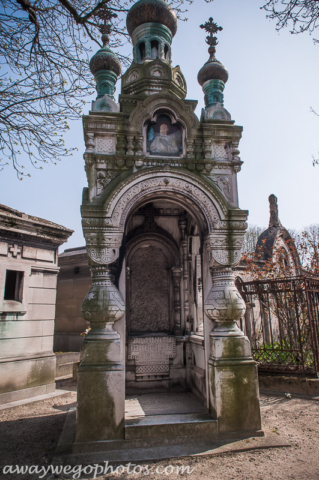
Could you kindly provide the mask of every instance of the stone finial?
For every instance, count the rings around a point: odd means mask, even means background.
[[[269,224],[269,228],[281,226],[281,223],[279,219],[278,209],[277,198],[274,194],[271,194],[269,197],[270,217]]]

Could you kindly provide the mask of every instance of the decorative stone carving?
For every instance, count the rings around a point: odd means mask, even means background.
[[[92,152],[94,152],[95,146],[94,137],[94,133],[87,133],[86,136],[86,151],[87,153]]]
[[[117,137],[117,146],[116,144],[117,154],[120,155],[125,155],[125,135],[121,134],[120,133]]]
[[[119,112],[119,104],[118,104],[107,95],[104,95],[104,96],[94,101],[92,101],[92,110],[94,111],[109,112]]]
[[[133,82],[134,81],[138,79],[139,77],[139,72],[136,70],[135,70],[131,72],[127,79],[127,83]]]
[[[219,120],[225,120],[229,121],[231,120],[231,116],[229,112],[219,103],[215,103],[217,104],[208,108],[205,108],[204,113],[204,118],[206,119]]]
[[[217,324],[212,332],[218,332],[219,337],[224,332],[228,335],[232,332],[236,335],[243,335],[236,323],[245,313],[245,304],[236,287],[234,281],[234,275],[230,267],[225,269],[211,269],[212,277],[212,287],[205,301],[205,311],[208,317]]]
[[[169,294],[168,261],[162,249],[153,245],[135,250],[130,261],[130,280],[129,284],[130,292],[130,332],[164,332],[170,330],[169,313],[170,313]]]
[[[205,139],[204,142],[204,158],[207,159],[211,159],[211,146],[212,140],[210,139]]]
[[[210,230],[214,228],[214,222],[219,221],[219,215],[215,206],[211,198],[217,196],[213,190],[209,191],[210,195],[206,194],[208,187],[203,185],[200,179],[192,180],[184,179],[179,174],[179,178],[174,177],[172,173],[168,172],[164,177],[163,173],[156,175],[156,171],[154,168],[154,173],[152,178],[144,179],[137,183],[126,189],[124,193],[118,199],[111,214],[111,217],[108,224],[116,226],[119,225],[122,230],[127,215],[134,203],[144,196],[153,192],[165,191],[175,193],[181,193],[183,197],[187,197],[193,202],[198,205],[200,209],[204,214]],[[111,206],[117,195],[116,190],[112,199],[110,197],[109,205]],[[168,184],[165,180],[169,180]],[[140,173],[144,176],[146,174]]]
[[[106,137],[96,137],[96,149],[97,153],[111,154],[115,154],[116,152],[116,137],[112,136],[108,136]]]
[[[142,156],[143,154],[143,136],[140,135],[135,138],[135,155],[138,156]],[[142,166],[141,164],[140,166]]]
[[[99,171],[97,174],[96,191],[96,195],[99,196],[107,185],[117,176],[117,172],[105,171]]]
[[[18,256],[18,255],[22,256],[21,255],[22,250],[21,247],[15,244],[9,246],[9,253],[11,253],[11,256],[15,258],[19,257]]]
[[[127,155],[134,155],[134,145],[133,143],[134,139],[134,135],[127,135],[126,138],[127,141],[126,148],[127,149],[126,152]]]
[[[176,357],[176,341],[174,337],[163,336],[165,337],[131,337],[128,341],[128,360],[135,360],[136,370],[136,380],[140,381],[169,378],[169,359]]]
[[[215,183],[219,189],[230,202],[232,199],[232,194],[231,181],[229,177],[217,175],[213,177],[214,184]]]
[[[228,158],[228,155],[224,145],[218,144],[212,144],[212,157],[216,160],[224,160]]]
[[[123,300],[119,292],[113,283],[113,278],[106,266],[92,266],[92,286],[85,298],[82,305],[82,312],[85,319],[90,321],[92,330],[89,333],[90,337],[105,333],[108,335],[112,330],[113,323],[118,320],[124,315],[125,307]],[[110,327],[106,327],[106,324],[111,324]],[[107,331],[104,332],[105,327]]]
[[[162,69],[158,67],[154,67],[150,72],[150,75],[156,77],[160,77],[164,76],[164,73]]]
[[[187,140],[186,147],[186,157],[189,158],[193,158],[194,156],[194,140]]]
[[[89,257],[94,263],[99,264],[107,265],[113,263],[118,257],[119,253],[119,249],[117,248],[101,248],[97,247],[95,248],[88,248],[87,251]]]
[[[175,332],[176,334],[181,333],[181,310],[180,291],[180,287],[182,272],[183,271],[181,267],[176,266],[172,268],[173,279],[174,289],[174,300],[175,322]]]

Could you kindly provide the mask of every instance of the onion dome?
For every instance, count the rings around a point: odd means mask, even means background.
[[[201,86],[208,80],[220,80],[226,83],[228,79],[228,71],[224,65],[219,61],[215,58],[214,54],[216,49],[213,46],[214,51],[210,58],[204,65],[200,70],[198,74],[198,81]]]
[[[99,50],[95,54],[91,59],[89,64],[91,73],[94,75],[98,72],[104,70],[111,71],[116,74],[117,78],[121,73],[121,64],[117,56],[110,49],[108,45],[108,41],[107,35],[102,35],[103,47]]]
[[[218,43],[217,37],[214,37],[213,34],[219,32],[217,31],[222,31],[222,27],[213,22],[213,18],[211,16],[207,22],[199,27],[206,30],[210,34],[206,38],[206,42],[209,46],[208,53],[209,51],[210,57],[208,61],[207,61],[201,69],[198,74],[198,81],[201,86],[207,81],[212,80],[220,80],[225,83],[227,82],[228,78],[228,72],[225,66],[221,62],[217,60],[215,56],[216,50],[216,46]]]
[[[158,23],[167,27],[171,32],[173,37],[177,31],[177,18],[175,13],[164,0],[140,0],[134,4],[129,11],[126,19],[127,31],[131,37],[136,28],[141,25],[147,23]]]

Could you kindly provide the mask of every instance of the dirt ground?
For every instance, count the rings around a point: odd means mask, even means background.
[[[140,478],[159,479],[166,478],[175,479],[188,478],[192,480],[202,479],[225,480],[266,480],[270,479],[283,480],[319,480],[319,399],[303,398],[287,398],[283,395],[277,396],[261,395],[261,405],[263,428],[266,433],[271,431],[290,443],[290,448],[277,448],[239,453],[231,453],[207,457],[185,457],[181,459],[154,462],[147,464],[138,464],[138,468],[131,467],[131,472],[135,468],[135,473],[120,472],[106,475],[108,480],[119,479],[130,480]],[[70,382],[65,382],[59,387],[70,390],[66,395],[0,411],[0,476],[6,480],[29,480],[39,478],[38,474],[2,474],[5,465],[48,465],[52,458],[69,408],[76,405],[76,386]],[[177,466],[189,466],[192,473],[176,473]],[[51,475],[50,480],[73,477]],[[153,470],[147,475],[147,467]],[[106,476],[94,477],[101,479]]]

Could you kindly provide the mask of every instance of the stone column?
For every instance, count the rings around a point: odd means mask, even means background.
[[[180,291],[180,287],[182,272],[182,268],[177,266],[176,266],[172,268],[173,281],[174,291],[174,315],[175,319],[174,324],[174,331],[175,335],[182,335],[181,322],[181,306]]]
[[[108,265],[91,264],[92,278],[92,286],[82,305],[83,317],[91,323],[91,329],[84,340],[82,360],[78,373],[78,396],[76,442],[92,442],[119,439],[124,439],[124,421],[125,384],[124,367],[121,361],[120,337],[113,327],[114,323],[123,316],[125,309],[124,303],[115,285]],[[91,259],[93,254],[89,250],[89,255]]]
[[[232,269],[226,266],[222,268],[211,268],[212,280],[212,287],[205,301],[205,311],[207,315],[214,323],[214,327],[210,334],[210,355],[208,363],[209,373],[209,406],[210,412],[218,421],[219,434],[226,436],[230,434],[247,434],[261,430],[257,368],[252,358],[249,340],[238,327],[236,322],[245,314],[245,303],[236,288]]]
[[[179,226],[181,234],[181,243],[183,267],[183,289],[184,309],[184,313],[185,331],[190,333],[189,312],[189,286],[188,263],[188,243],[186,229],[187,231],[187,218],[184,214],[179,221]]]

